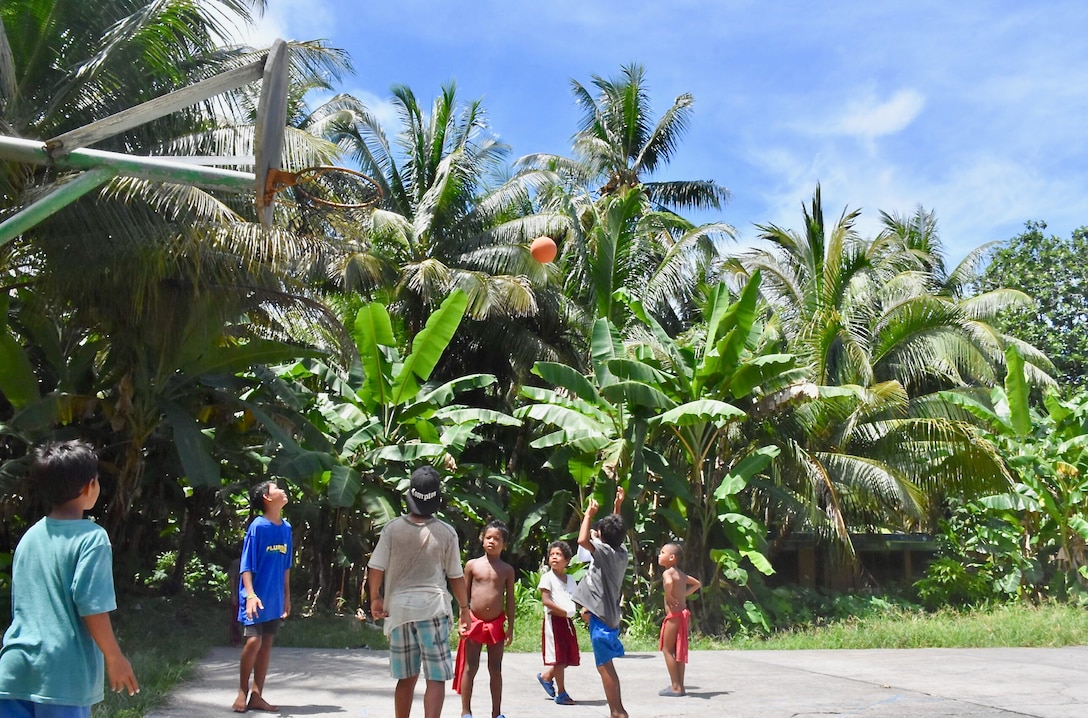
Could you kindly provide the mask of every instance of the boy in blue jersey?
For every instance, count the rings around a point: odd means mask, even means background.
[[[4,636],[0,659],[0,718],[90,718],[92,704],[102,701],[104,671],[113,691],[139,692],[137,681],[114,636],[109,614],[116,607],[112,569],[112,548],[105,530],[83,516],[99,499],[98,461],[91,446],[79,441],[43,444],[34,451],[29,475],[35,489],[50,507],[49,513],[26,531],[15,550],[12,577],[12,621]]]
[[[251,506],[254,513],[261,513],[250,524],[244,540],[239,569],[239,608],[238,621],[243,624],[244,645],[241,653],[239,690],[232,710],[241,713],[248,710],[277,711],[277,707],[268,703],[263,696],[274,638],[281,622],[290,612],[290,571],[293,561],[293,543],[290,523],[281,514],[288,501],[286,492],[270,480],[259,484],[251,490]]]

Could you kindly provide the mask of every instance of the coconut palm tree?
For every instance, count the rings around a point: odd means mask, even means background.
[[[52,430],[55,423],[76,421],[103,446],[113,485],[109,524],[115,531],[132,511],[152,510],[155,501],[140,502],[141,493],[165,479],[184,476],[194,485],[219,484],[219,469],[200,430],[209,405],[230,401],[232,388],[206,379],[209,374],[237,372],[258,361],[283,361],[315,344],[334,351],[347,339],[338,321],[293,278],[290,269],[306,261],[314,242],[300,243],[290,232],[262,229],[252,221],[249,199],[216,195],[198,188],[126,179],[116,181],[63,209],[10,244],[7,287],[18,287],[20,300],[12,304],[11,325],[29,346],[45,397],[10,420],[28,440]],[[49,138],[219,72],[253,62],[260,53],[232,42],[229,32],[265,5],[261,1],[56,3],[41,0],[16,0],[0,7],[0,119],[4,133],[35,139]],[[123,132],[96,145],[104,149],[135,154],[252,154],[254,92],[242,90]],[[6,162],[0,170],[0,216],[19,209],[59,179],[48,169]],[[335,54],[315,43],[296,45],[293,74],[335,65]],[[312,144],[289,132],[287,156],[302,156]]]
[[[741,262],[750,271],[759,271],[765,279],[765,295],[780,325],[783,344],[810,368],[812,382],[848,389],[848,394],[810,402],[796,411],[796,423],[783,422],[776,428],[783,454],[774,467],[774,487],[769,486],[761,499],[779,512],[779,528],[805,524],[838,541],[850,552],[849,531],[878,526],[926,526],[940,497],[948,493],[971,493],[1005,484],[1009,474],[992,446],[930,392],[993,376],[987,353],[977,345],[978,321],[952,297],[941,293],[934,246],[886,232],[874,242],[861,239],[853,228],[858,212],[843,212],[836,224],[826,225],[818,185],[810,206],[804,210],[804,233],[789,231],[773,225],[760,226],[761,236],[774,249],[752,251]]]
[[[391,88],[401,127],[392,140],[380,121],[367,111],[352,125],[337,125],[335,138],[347,156],[382,187],[383,197],[357,247],[342,258],[337,275],[343,288],[387,301],[391,310],[412,334],[451,291],[458,288],[468,296],[466,319],[439,374],[448,377],[470,370],[493,373],[507,386],[524,378],[536,360],[578,361],[578,334],[569,328],[577,312],[558,291],[556,269],[534,261],[527,248],[531,238],[561,231],[568,221],[560,215],[534,213],[529,195],[539,177],[505,177],[508,147],[490,135],[481,102],[459,103],[454,84],[445,85],[427,114],[410,88],[401,85]]]
[[[641,186],[652,204],[658,207],[680,209],[720,209],[730,198],[730,191],[711,180],[701,181],[686,180],[670,181],[649,180],[650,176],[666,167],[675,154],[691,120],[694,97],[688,93],[681,94],[657,121],[653,120],[650,95],[646,84],[644,68],[635,62],[621,67],[621,78],[607,79],[594,75],[591,82],[597,91],[596,96],[576,80],[571,81],[575,102],[584,111],[573,143],[574,159],[539,154],[523,157],[519,162],[522,166],[553,169],[564,173],[580,186],[604,181],[598,192],[602,196],[621,194],[632,188]]]

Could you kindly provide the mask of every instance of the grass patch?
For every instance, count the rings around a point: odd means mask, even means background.
[[[943,609],[933,613],[895,607],[883,613],[843,620],[816,628],[800,629],[764,637],[738,637],[723,646],[734,649],[786,650],[813,649],[928,648],[1045,647],[1055,647],[1088,644],[1088,611],[1070,604],[1045,604],[1038,606],[1007,604],[985,609],[966,611]],[[699,640],[697,648],[712,648]]]
[[[164,704],[174,686],[192,675],[197,663],[213,645],[226,644],[228,637],[228,609],[222,604],[183,598],[127,598],[119,596],[119,609],[110,616],[123,651],[131,663],[141,689],[135,696],[120,695],[106,689],[104,701],[93,707],[92,718],[140,718],[152,710]]]

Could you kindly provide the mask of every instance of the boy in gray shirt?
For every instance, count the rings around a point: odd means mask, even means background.
[[[603,518],[598,522],[597,536],[592,535],[591,527],[599,508],[598,501],[590,498],[580,527],[578,543],[594,556],[585,578],[578,584],[573,599],[588,610],[590,638],[598,671],[600,675],[612,718],[627,718],[627,713],[622,704],[620,682],[612,660],[624,656],[624,648],[619,638],[621,617],[620,602],[622,585],[628,560],[628,553],[624,545],[625,526],[622,518],[617,512]],[[624,490],[619,486],[614,507],[619,508],[624,498]]]

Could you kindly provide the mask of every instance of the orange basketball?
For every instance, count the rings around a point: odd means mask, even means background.
[[[541,263],[548,263],[554,260],[557,255],[557,247],[554,241],[548,236],[542,236],[533,240],[530,247],[530,251],[534,259]]]

